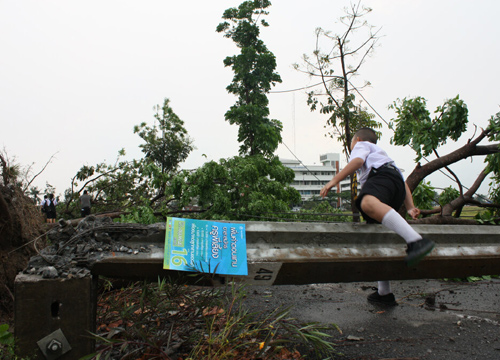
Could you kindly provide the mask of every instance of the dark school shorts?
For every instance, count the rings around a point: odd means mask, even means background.
[[[372,195],[384,203],[390,206],[397,211],[403,205],[406,194],[405,184],[403,178],[397,170],[392,168],[381,167],[371,172],[356,199],[356,205],[363,216],[367,223],[379,223],[367,215],[361,210],[361,201],[364,195]]]
[[[81,208],[81,216],[84,217],[88,215],[90,215],[91,209],[90,207],[85,207]]]

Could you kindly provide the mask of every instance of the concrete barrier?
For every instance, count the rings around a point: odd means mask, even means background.
[[[436,242],[436,248],[416,268],[407,268],[403,261],[406,245],[402,238],[380,225],[345,223],[282,223],[246,222],[246,232],[249,275],[238,277],[209,277],[207,285],[215,285],[234,280],[255,285],[274,285],[409,279],[458,277],[500,274],[500,227],[491,226],[423,225],[413,226],[416,231]],[[95,332],[96,296],[97,276],[103,276],[127,279],[157,279],[161,277],[181,277],[187,273],[163,270],[163,251],[165,232],[159,231],[142,236],[135,236],[126,244],[130,248],[148,247],[149,252],[103,254],[89,266],[90,273],[82,278],[62,279],[45,279],[38,275],[20,275],[16,278],[15,331],[20,356],[37,356],[49,359],[76,359],[91,352],[95,344],[88,332]],[[54,344],[62,344],[55,354],[49,351]],[[67,343],[58,340],[62,333]]]
[[[495,226],[445,225],[417,225],[412,227],[418,232],[436,242],[436,248],[416,268],[408,268],[404,262],[406,245],[403,239],[381,225],[374,225],[351,223],[283,223],[247,222],[246,229],[249,276],[233,278],[235,280],[257,285],[297,285],[317,283],[440,278],[492,274],[500,274],[500,228]],[[138,241],[135,246],[143,246],[155,243],[160,245],[152,249],[151,253],[142,253],[134,256],[123,254],[105,258],[95,263],[92,269],[93,274],[114,277],[134,278],[138,275],[152,278],[173,273],[162,270],[163,256],[163,235],[146,241]]]

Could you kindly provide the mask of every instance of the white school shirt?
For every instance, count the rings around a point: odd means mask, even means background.
[[[47,202],[47,205],[50,205],[50,199],[48,198],[46,199],[45,199],[41,202],[40,206],[43,207]],[[52,202],[55,205],[57,205],[57,200],[58,199],[54,198],[53,197]]]
[[[378,168],[383,165],[388,163],[394,166],[399,172],[403,176],[401,172],[397,167],[394,162],[387,154],[382,148],[377,145],[367,141],[358,141],[354,147],[351,152],[350,161],[356,158],[361,158],[364,162],[361,168],[357,170],[358,174],[358,179],[361,186],[365,183],[372,168]]]

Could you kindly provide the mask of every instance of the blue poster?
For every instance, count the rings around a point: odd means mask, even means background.
[[[248,275],[246,247],[246,241],[245,224],[218,222],[167,217],[164,259],[164,269],[233,275]]]

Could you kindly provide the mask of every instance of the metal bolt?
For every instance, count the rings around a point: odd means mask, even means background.
[[[61,351],[62,349],[62,343],[59,341],[55,339],[52,339],[47,346],[47,351],[51,353],[55,353]]]

